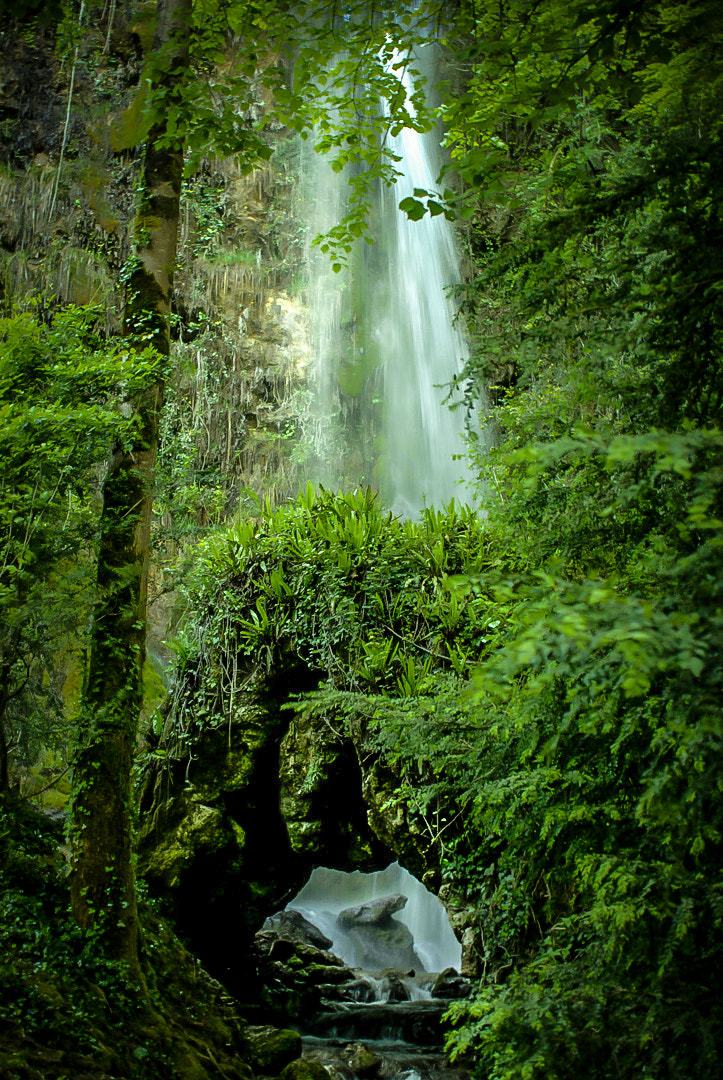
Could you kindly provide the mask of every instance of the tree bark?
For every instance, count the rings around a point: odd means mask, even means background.
[[[1,686],[0,689],[0,808],[5,803],[9,794],[9,754],[7,742],[5,734],[5,711],[7,706],[8,696]]]
[[[124,334],[139,350],[153,344],[163,360],[160,380],[129,402],[139,420],[139,435],[133,447],[117,445],[112,450],[104,483],[97,576],[99,596],[94,608],[84,712],[88,735],[76,758],[74,773],[74,832],[71,889],[72,908],[79,925],[99,934],[107,955],[124,963],[139,977],[138,927],[133,856],[132,770],[142,696],[142,672],[144,663],[152,491],[165,372],[170,351],[169,324],[176,253],[183,160],[183,145],[163,146],[158,142],[165,133],[165,117],[159,117],[149,132],[144,162],[141,202],[135,224],[135,259],[126,292]],[[162,49],[166,60],[152,90],[164,92],[169,102],[186,77],[191,0],[160,0],[154,53]]]

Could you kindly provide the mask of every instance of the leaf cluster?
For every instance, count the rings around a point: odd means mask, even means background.
[[[469,757],[465,827],[454,856],[480,906],[480,994],[452,1010],[459,1025],[451,1046],[475,1054],[481,1077],[715,1076],[720,1070],[721,1011],[709,991],[721,951],[721,620],[720,243],[718,206],[721,97],[720,25],[713,5],[522,3],[476,5],[477,22],[466,26],[469,72],[466,94],[448,106],[449,141],[467,186],[463,199],[471,214],[475,278],[459,292],[475,337],[470,371],[492,383],[499,447],[481,461],[492,540],[507,549],[507,574],[468,582],[508,611],[500,647],[486,655],[472,679],[472,715],[483,715],[496,740],[480,734]]]
[[[442,670],[465,671],[469,654],[476,656],[484,641],[484,614],[480,606],[456,596],[453,577],[466,567],[483,565],[485,558],[478,520],[468,509],[451,506],[445,511],[428,511],[420,523],[402,522],[384,510],[371,490],[335,495],[308,486],[297,502],[273,509],[267,504],[260,518],[243,520],[229,530],[206,539],[197,547],[194,571],[186,589],[195,619],[185,630],[196,635],[198,644],[235,652],[268,669],[299,662],[333,684],[348,689],[370,688],[414,694],[418,679]]]

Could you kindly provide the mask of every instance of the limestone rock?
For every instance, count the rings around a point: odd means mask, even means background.
[[[272,932],[282,939],[312,946],[317,949],[326,950],[331,949],[332,941],[327,937],[299,911],[292,909],[286,909],[271,916],[269,921]]]
[[[414,949],[414,940],[407,926],[393,918],[393,914],[403,908],[407,902],[407,898],[401,894],[394,894],[357,906],[342,910],[337,917],[337,922],[354,946],[356,953],[356,965],[369,971],[379,971],[385,968],[393,968],[398,970],[415,969],[421,966]]]

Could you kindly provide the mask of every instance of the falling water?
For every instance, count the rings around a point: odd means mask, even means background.
[[[436,131],[423,134],[408,128],[390,140],[391,149],[400,159],[400,176],[395,187],[385,189],[383,196],[384,235],[388,253],[387,277],[379,300],[380,332],[384,345],[384,375],[385,493],[390,506],[410,517],[427,504],[442,504],[455,495],[465,500],[460,487],[465,478],[463,429],[465,411],[459,407],[452,409],[443,403],[453,379],[458,376],[467,357],[467,348],[446,290],[461,278],[451,225],[443,215],[412,221],[398,211],[398,203],[418,189],[433,190],[441,165]],[[459,394],[449,402],[460,406]],[[408,95],[413,89],[404,75]]]
[[[443,215],[411,221],[397,209],[400,201],[418,189],[434,189],[441,164],[437,130],[422,134],[408,128],[389,140],[389,147],[398,158],[399,181],[380,193],[375,247],[356,255],[348,272],[333,276],[326,260],[315,258],[311,303],[313,339],[321,415],[327,415],[320,432],[327,441],[335,428],[344,431],[345,450],[337,450],[338,459],[319,475],[323,482],[334,483],[339,476],[355,483],[373,481],[395,512],[414,518],[424,506],[451,500],[472,501],[465,483],[469,475],[465,463],[465,412],[458,389],[450,393],[450,384],[459,375],[467,357],[467,347],[447,291],[461,276],[452,227]],[[338,219],[346,180],[315,155],[310,186],[313,191],[311,229],[324,232]],[[405,76],[407,93],[413,88]]]
[[[353,945],[337,921],[337,916],[343,909],[362,904],[399,892],[408,898],[406,905],[393,916],[410,930],[422,970],[438,972],[448,968],[459,970],[461,962],[461,946],[453,932],[446,912],[440,900],[397,863],[393,863],[384,870],[369,874],[360,872],[346,873],[323,867],[314,870],[308,882],[289,905],[303,914],[332,941],[332,950],[348,964],[356,964]]]

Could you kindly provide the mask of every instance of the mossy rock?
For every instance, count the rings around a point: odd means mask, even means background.
[[[177,886],[183,872],[191,860],[200,852],[214,852],[228,842],[229,836],[222,812],[216,807],[202,804],[195,795],[189,802],[187,813],[176,829],[150,852],[144,868],[147,874],[163,881],[168,888]],[[243,843],[243,831],[241,830],[236,842]]]
[[[248,1042],[251,1065],[256,1073],[267,1076],[276,1075],[286,1066],[300,1057],[302,1049],[301,1037],[298,1032],[287,1029],[280,1029],[269,1025],[249,1027],[246,1032]]]
[[[369,1077],[375,1075],[380,1071],[383,1061],[379,1054],[376,1053],[364,1044],[353,1044],[350,1049],[350,1054],[347,1060],[349,1066],[357,1077]]]
[[[299,1058],[285,1067],[280,1074],[280,1080],[330,1080],[330,1074],[320,1063],[310,1059],[304,1058]]]

